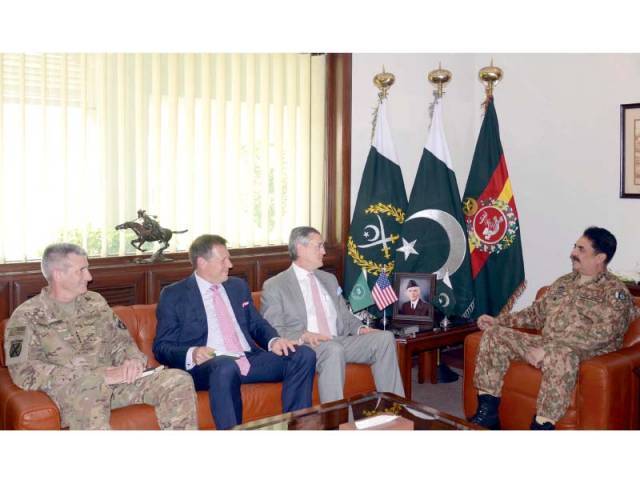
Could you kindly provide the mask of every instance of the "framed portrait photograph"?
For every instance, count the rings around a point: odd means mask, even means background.
[[[436,280],[436,275],[423,273],[396,272],[394,282],[394,290],[399,300],[394,304],[393,315],[394,322],[415,324],[424,323],[428,323],[433,324],[434,318],[434,308],[431,302],[435,294]]]
[[[640,103],[633,104],[623,104],[620,106],[621,122],[621,145],[620,143],[621,158],[620,198],[640,198]]]

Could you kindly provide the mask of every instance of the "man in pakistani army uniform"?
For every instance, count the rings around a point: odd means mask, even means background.
[[[159,425],[164,429],[196,429],[197,425],[195,390],[190,375],[179,370],[165,369],[142,377],[147,361],[146,356],[137,348],[124,323],[115,315],[101,295],[87,290],[87,283],[91,281],[86,252],[76,245],[61,243],[48,246],[44,251],[41,267],[49,285],[15,310],[7,325],[5,339],[5,358],[13,383],[26,390],[40,390],[50,396],[60,409],[62,426],[72,429],[110,429],[110,409],[144,403],[154,406]]]
[[[570,255],[573,272],[556,279],[544,296],[522,311],[493,317],[486,315],[479,316],[478,325],[483,332],[476,364],[474,384],[478,390],[478,410],[470,421],[494,430],[500,427],[498,414],[503,378],[512,360],[523,360],[542,371],[542,379],[537,399],[536,411],[530,428],[534,430],[552,430],[565,412],[571,399],[581,361],[619,349],[635,309],[626,286],[606,269],[616,250],[617,244],[615,237],[606,229],[590,226],[576,242]],[[513,328],[530,328],[541,329],[541,335],[527,334]]]

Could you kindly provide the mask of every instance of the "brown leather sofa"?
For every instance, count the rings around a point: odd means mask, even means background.
[[[640,368],[640,316],[630,324],[623,342],[623,347],[618,351],[596,357],[582,362],[576,387],[569,407],[565,415],[557,422],[556,429],[638,429],[640,425],[640,369],[636,374],[634,370]],[[536,401],[541,379],[541,371],[522,361],[513,361],[505,377],[499,411],[502,429],[528,429],[536,409]],[[477,409],[477,390],[473,385],[473,377],[482,331],[466,336],[464,348],[464,381],[463,388],[464,412],[467,418],[471,417]],[[545,294],[547,287],[542,287],[537,294],[537,299]],[[634,297],[635,304],[640,307],[640,297]]]
[[[4,349],[0,348],[0,430],[27,429],[61,429],[59,409],[46,394],[41,392],[23,390],[15,385],[12,381],[4,360]],[[155,305],[136,305],[123,307],[114,307],[114,310],[127,326],[138,346],[148,357],[150,367],[159,365],[152,352],[152,345],[156,330]],[[243,411],[243,418],[245,422],[279,414],[281,413],[281,383],[260,383],[254,384],[242,385]],[[113,429],[127,429],[150,430],[159,428],[153,407],[146,405],[134,405],[112,410],[111,425]],[[344,397],[351,396],[376,390],[375,385],[369,365],[347,364]],[[208,392],[198,392],[198,421],[200,429],[214,429],[215,425],[209,407]],[[4,344],[4,333],[7,320],[3,320],[0,324],[0,346]],[[316,378],[313,395],[313,403],[318,405],[319,401]],[[253,292],[254,303],[259,307],[260,292]]]

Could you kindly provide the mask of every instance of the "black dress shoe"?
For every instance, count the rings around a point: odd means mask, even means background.
[[[470,422],[492,430],[499,430],[500,428],[498,409],[500,402],[500,398],[487,394],[478,395],[478,408],[474,416],[470,417]]]
[[[553,423],[549,422],[545,422],[541,424],[536,421],[536,415],[534,415],[530,427],[531,430],[555,430],[555,426]]]

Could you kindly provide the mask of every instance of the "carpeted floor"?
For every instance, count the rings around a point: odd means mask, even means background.
[[[462,349],[461,346],[442,353],[441,358],[459,377],[457,381],[449,383],[444,383],[432,384],[428,382],[420,385],[417,380],[417,365],[412,370],[412,378],[413,400],[451,414],[460,418],[464,418],[462,402]]]

